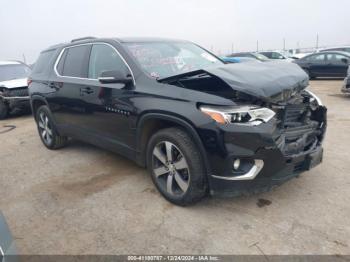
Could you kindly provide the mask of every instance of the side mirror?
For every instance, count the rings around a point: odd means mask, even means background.
[[[341,61],[345,64],[349,64],[349,60],[345,58],[342,58]]]
[[[103,71],[98,79],[99,81],[100,82],[104,84],[119,83],[124,84],[128,84],[134,82],[130,74],[126,75],[126,74],[122,72],[117,70],[112,70],[114,71]]]

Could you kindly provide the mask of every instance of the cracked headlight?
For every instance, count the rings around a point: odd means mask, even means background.
[[[207,115],[217,122],[223,124],[236,123],[234,124],[258,125],[262,123],[266,123],[274,117],[275,112],[268,108],[264,108],[253,106],[232,106],[228,107],[224,106],[201,106],[200,110]]]

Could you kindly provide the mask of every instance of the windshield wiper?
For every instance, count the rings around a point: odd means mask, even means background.
[[[170,82],[174,80],[181,79],[188,79],[192,77],[195,77],[199,75],[203,75],[207,74],[204,70],[200,69],[192,71],[191,71],[184,73],[179,74],[167,77],[157,79],[157,81],[162,82]]]
[[[186,76],[181,79],[187,80],[199,78],[209,77],[211,76],[207,73],[202,73],[202,74],[191,76]]]

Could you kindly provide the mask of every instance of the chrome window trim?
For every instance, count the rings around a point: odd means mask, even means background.
[[[129,65],[124,58],[116,48],[110,44],[103,42],[92,42],[88,43],[73,45],[68,46],[62,49],[60,53],[55,62],[54,67],[54,71],[56,75],[56,76],[64,78],[77,79],[85,80],[89,80],[99,82],[98,79],[92,78],[85,78],[68,76],[64,76],[59,74],[57,70],[58,63],[59,63],[65,50],[71,48],[80,46],[91,45],[106,45],[112,48],[117,53],[129,70],[131,74],[133,81],[134,86],[136,86],[136,83],[134,75]]]
[[[0,247],[0,255],[2,256],[2,260],[1,258],[0,262],[5,262],[5,255],[3,251],[1,245]]]

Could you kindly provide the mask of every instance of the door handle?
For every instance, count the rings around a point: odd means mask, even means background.
[[[48,84],[49,88],[51,88],[57,90],[60,88],[60,85],[54,82],[49,82]]]
[[[95,92],[94,91],[92,88],[88,87],[82,87],[84,88],[80,88],[80,91],[81,95],[87,94],[91,94]]]

